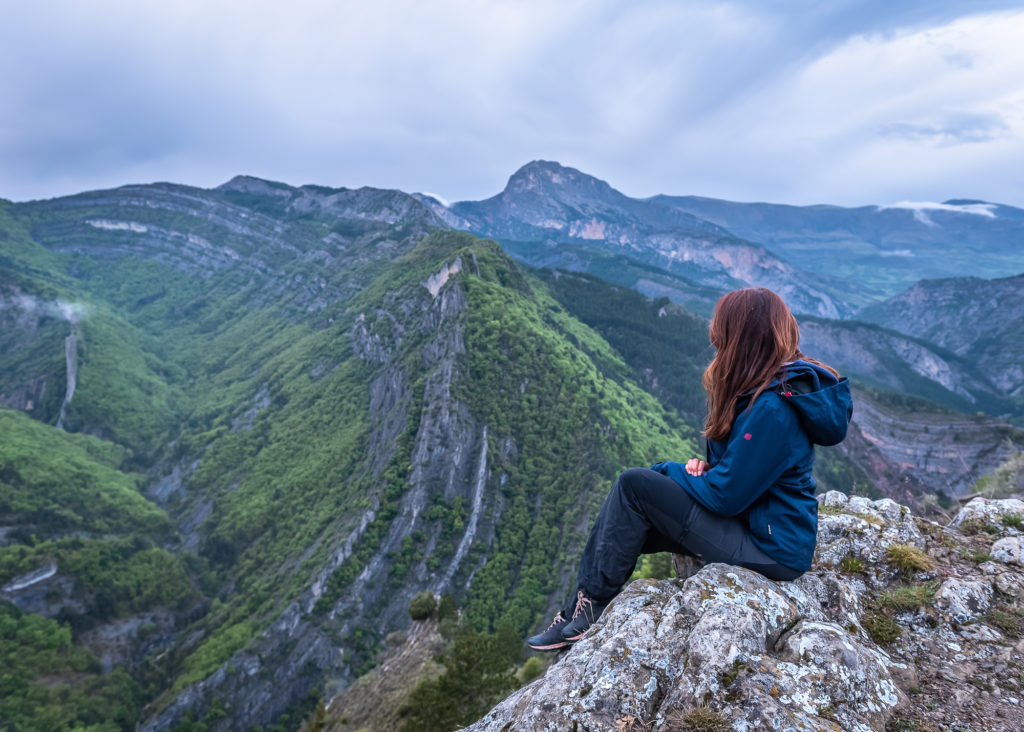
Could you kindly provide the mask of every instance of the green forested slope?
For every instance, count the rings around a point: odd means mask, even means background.
[[[120,471],[127,449],[85,434],[69,434],[9,409],[0,407],[0,525],[6,529],[0,549],[0,663],[0,718],[19,730],[51,730],[85,728],[101,730],[130,729],[140,718],[142,703],[159,691],[162,675],[139,657],[124,667],[104,671],[96,654],[73,640],[104,624],[138,617],[153,630],[169,624],[199,598],[181,558],[158,545],[172,536],[173,528],[165,513],[137,492],[144,476]],[[35,612],[22,612],[10,600]]]
[[[84,643],[90,628],[161,607],[172,613],[207,607],[174,631],[172,645],[143,683],[141,699],[159,695],[151,711],[183,720],[176,695],[236,658],[251,658],[293,675],[276,700],[256,699],[270,722],[328,676],[368,668],[382,636],[401,621],[409,594],[447,581],[476,629],[526,631],[563,598],[590,518],[619,469],[695,451],[694,428],[643,390],[615,348],[560,307],[543,281],[526,278],[496,245],[463,234],[437,233],[423,241],[422,228],[363,221],[344,226],[329,212],[299,218],[263,203],[262,194],[210,193],[211,202],[179,208],[181,190],[160,188],[152,207],[112,192],[3,212],[8,246],[1,284],[9,302],[11,358],[0,364],[0,391],[26,413],[2,412],[4,430],[17,435],[3,455],[4,509],[13,526],[1,555],[8,580],[56,561],[59,577],[74,577],[80,604],[67,603],[57,619]],[[189,718],[210,723],[257,692],[235,686],[230,672],[211,694],[192,695]],[[78,381],[63,431],[54,428],[65,386],[64,338],[76,332]],[[242,233],[238,203],[281,217],[272,236],[263,218]],[[284,612],[298,616],[300,639],[262,634]],[[320,669],[290,664],[314,640],[332,660]],[[427,279],[455,261],[462,264],[439,293],[427,291]],[[38,375],[37,400],[25,411],[27,390],[4,389]],[[484,447],[484,481],[476,493],[476,451]],[[51,305],[57,301],[78,306],[74,323]],[[207,204],[232,223],[222,226],[201,212]],[[450,463],[461,449],[473,454],[453,473]],[[189,232],[209,245],[189,248]],[[213,256],[228,247],[239,259]],[[41,307],[27,314],[25,297]],[[35,524],[51,532],[29,534]]]

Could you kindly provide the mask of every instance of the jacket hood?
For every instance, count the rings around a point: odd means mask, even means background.
[[[844,439],[853,410],[850,388],[847,377],[837,378],[828,370],[806,361],[798,360],[784,365],[782,378],[778,382],[778,393],[797,413],[803,428],[813,443],[825,446],[836,445]]]

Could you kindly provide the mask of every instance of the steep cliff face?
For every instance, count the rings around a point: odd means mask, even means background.
[[[657,203],[629,198],[605,183],[577,170],[546,161],[531,162],[512,175],[503,193],[484,201],[455,203],[450,210],[468,223],[471,231],[502,240],[569,242],[585,242],[595,248],[627,256],[683,276],[694,283],[726,290],[749,283],[773,288],[785,297],[797,310],[827,317],[839,317],[852,313],[853,307],[821,277],[802,271],[758,245],[736,237],[708,221]]]
[[[599,498],[601,476],[635,449],[644,454],[688,449],[678,434],[667,429],[664,413],[647,393],[604,376],[591,360],[599,354],[618,370],[609,348],[553,309],[554,303],[533,289],[499,249],[467,235],[440,234],[427,239],[351,301],[336,323],[351,352],[335,369],[359,374],[367,389],[352,413],[366,422],[344,474],[333,476],[326,491],[299,478],[291,489],[339,506],[335,516],[304,508],[317,524],[307,543],[291,543],[282,562],[260,552],[259,545],[274,544],[274,537],[256,535],[249,547],[229,528],[243,500],[256,501],[269,490],[244,474],[260,465],[244,461],[241,474],[218,476],[208,483],[191,480],[189,506],[213,500],[201,532],[209,546],[238,547],[234,566],[262,561],[264,577],[298,566],[308,572],[310,582],[294,581],[292,595],[281,611],[272,609],[283,593],[271,593],[261,611],[269,625],[205,676],[180,689],[143,727],[149,730],[167,730],[191,712],[203,715],[221,699],[232,712],[218,727],[237,729],[271,722],[315,686],[342,688],[370,666],[378,643],[389,632],[407,625],[409,600],[420,591],[448,592],[464,599],[468,612],[484,627],[503,621],[524,625],[548,604],[568,563],[557,559],[555,570],[530,550],[543,541],[557,557],[570,556],[582,542],[579,528]],[[269,420],[284,421],[274,369],[265,367],[258,379],[269,382],[270,404],[237,439],[253,439]],[[254,580],[239,577],[237,612],[222,619],[212,639],[252,621],[242,590]],[[552,465],[571,458],[574,449],[587,459],[563,482],[575,488],[565,493],[552,484]],[[533,427],[548,404],[560,411],[547,428]],[[611,408],[635,402],[644,422]],[[571,330],[580,345],[568,348],[562,328]],[[347,398],[325,386],[320,398]],[[511,349],[525,350],[517,360],[507,356]],[[195,657],[204,654],[202,647],[186,649]],[[314,333],[317,351],[328,346]],[[343,405],[321,404],[320,409],[344,409]]]
[[[1024,431],[1000,421],[978,415],[971,416],[936,409],[927,403],[914,400],[898,400],[883,392],[865,389],[855,389],[856,416],[854,434],[837,448],[860,463],[885,496],[913,505],[923,498],[940,496],[946,499],[967,493],[974,483],[989,474],[1024,445]]]
[[[298,585],[296,596],[265,629],[207,678],[185,689],[143,727],[148,730],[169,729],[188,712],[204,712],[219,699],[231,706],[230,728],[245,729],[254,724],[269,724],[288,707],[328,680],[336,686],[346,685],[378,639],[409,622],[406,613],[410,598],[426,586],[436,585],[446,591],[465,591],[454,581],[466,552],[457,552],[443,571],[428,571],[425,559],[440,554],[438,524],[427,515],[434,502],[458,502],[473,507],[462,542],[487,541],[502,514],[494,512],[481,521],[482,494],[487,476],[487,431],[453,393],[456,381],[464,377],[463,313],[467,304],[463,291],[454,281],[432,293],[423,281],[390,292],[373,309],[356,308],[348,334],[355,357],[369,373],[366,451],[341,479],[369,487],[364,495],[353,494],[354,510],[342,510],[309,547],[295,546],[305,554],[324,557],[314,566],[311,581]],[[396,465],[414,466],[397,491],[384,471]],[[418,536],[415,561],[406,545],[412,536]],[[343,585],[338,571],[358,573]],[[368,529],[380,537],[371,545]],[[367,555],[363,561],[355,561],[357,551]],[[364,646],[352,640],[364,637]],[[469,572],[458,574],[462,583]]]
[[[971,277],[921,281],[902,293],[865,309],[859,317],[899,332],[923,338],[964,358],[975,372],[990,381],[1003,395],[1020,399],[1024,394],[1024,274],[1001,279],[987,280]]]
[[[984,411],[996,416],[1008,416],[1016,412],[992,381],[990,373],[978,369],[971,362],[915,336],[909,336],[863,323],[804,319],[801,323],[801,346],[805,351],[837,366],[842,372],[867,384],[904,394],[914,395],[945,406],[967,412]]]
[[[27,295],[15,284],[0,284],[0,369],[6,376],[0,389],[0,404],[32,413],[47,422],[55,420],[60,411],[61,401],[66,382],[66,362],[60,351],[65,338],[70,335],[70,325],[60,314],[60,309],[57,302]]]
[[[822,497],[815,568],[792,583],[776,583],[744,569],[713,563],[686,579],[633,582],[616,598],[586,637],[564,653],[542,678],[511,695],[469,730],[545,730],[754,729],[873,730],[927,728],[1015,731],[1024,717],[1020,672],[1024,647],[1024,574],[1019,556],[1021,500],[990,502],[975,498],[948,528],[916,518],[892,500],[870,501],[831,492]],[[984,539],[963,529],[984,524]]]

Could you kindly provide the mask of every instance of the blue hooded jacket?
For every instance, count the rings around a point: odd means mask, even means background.
[[[713,513],[746,521],[755,544],[780,564],[801,572],[811,567],[816,542],[817,504],[812,468],[814,460],[813,445],[836,445],[845,437],[852,410],[852,400],[847,378],[837,379],[828,371],[804,360],[784,364],[782,378],[772,383],[749,408],[751,394],[740,397],[733,426],[725,441],[707,441],[707,462],[711,467],[702,476],[690,476],[681,462],[663,462],[650,467],[678,482],[697,501]]]

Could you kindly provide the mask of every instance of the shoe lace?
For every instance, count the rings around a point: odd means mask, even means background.
[[[565,618],[562,612],[560,610],[554,617],[552,622],[546,630],[550,630],[551,629],[560,623],[565,622]]]
[[[572,615],[572,620],[575,620],[583,612],[590,621],[592,623],[594,619],[592,606],[593,602],[584,592],[583,590],[578,590],[576,606]]]

